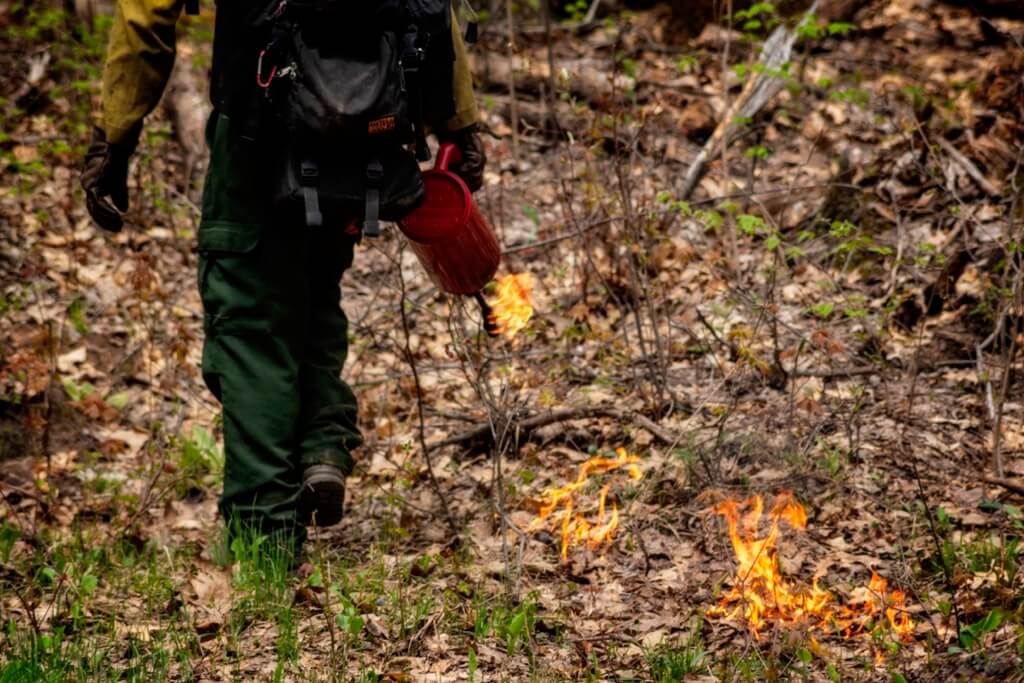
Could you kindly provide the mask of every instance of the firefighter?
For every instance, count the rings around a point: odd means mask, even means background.
[[[244,43],[224,8],[240,4],[221,0],[214,37],[213,89],[214,111],[205,132],[211,155],[203,193],[202,216],[198,230],[198,284],[204,311],[203,378],[222,407],[225,457],[224,483],[218,507],[230,530],[248,529],[285,538],[292,550],[300,550],[309,523],[327,527],[342,519],[345,478],[353,469],[353,451],[361,444],[355,395],[340,375],[347,354],[348,322],[340,304],[340,278],[351,263],[360,231],[333,224],[314,229],[285,220],[266,202],[268,169],[279,157],[274,134],[244,135],[240,123],[219,110],[218,83],[238,77],[225,71],[233,63],[252,59],[251,55],[233,54]],[[175,26],[187,0],[119,0],[108,46],[102,86],[102,108],[93,143],[87,152],[82,178],[88,212],[102,229],[119,232],[128,206],[127,170],[146,117],[159,102],[175,61]],[[474,191],[481,186],[485,155],[476,127],[479,120],[464,44],[453,20],[455,114],[435,133],[460,147],[462,162],[454,169]]]

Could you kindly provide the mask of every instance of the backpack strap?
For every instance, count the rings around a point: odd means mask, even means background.
[[[407,31],[402,35],[402,47],[400,62],[408,95],[409,114],[414,133],[416,158],[421,161],[430,160],[430,153],[426,141],[424,118],[423,93],[420,75],[424,51],[419,45],[420,35],[415,25],[411,25]]]
[[[471,45],[476,44],[478,40],[478,28],[479,16],[468,0],[461,0],[460,12],[468,17],[468,21],[464,35],[464,40],[466,44]]]
[[[379,222],[380,196],[380,190],[383,184],[384,174],[383,166],[379,159],[374,158],[368,163],[366,171],[366,186],[363,230],[366,235],[372,237],[377,237],[381,234]]]
[[[300,182],[302,190],[306,224],[310,227],[320,227],[323,223],[323,218],[319,204],[319,193],[318,189],[319,179],[319,169],[316,163],[308,159],[302,161],[300,165]]]

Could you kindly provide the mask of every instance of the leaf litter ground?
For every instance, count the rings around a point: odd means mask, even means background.
[[[612,71],[612,45],[633,88],[603,101],[556,105],[573,135],[561,140],[527,124],[513,144],[506,112],[486,95],[490,167],[480,202],[506,246],[505,271],[533,273],[536,311],[530,328],[512,340],[487,340],[474,304],[440,297],[395,234],[363,243],[343,289],[353,335],[346,377],[358,391],[367,443],[349,487],[346,520],[314,535],[297,577],[255,560],[231,563],[221,545],[214,507],[222,465],[217,409],[198,376],[202,316],[194,281],[195,189],[164,118],[152,122],[133,176],[132,228],[114,238],[97,233],[82,211],[75,169],[97,87],[73,65],[97,58],[25,32],[4,38],[11,47],[57,56],[33,98],[10,84],[6,115],[2,269],[0,455],[4,460],[1,544],[5,672],[47,670],[53,679],[326,680],[1006,680],[1020,676],[1019,500],[983,477],[992,473],[991,393],[1004,352],[998,345],[976,350],[992,330],[994,271],[988,256],[1017,226],[1014,178],[1022,144],[1020,66],[1024,25],[922,0],[870,3],[855,16],[850,35],[810,40],[793,61],[790,84],[712,166],[688,206],[673,196],[686,165],[741,87],[742,69],[721,73],[722,50],[742,64],[754,53],[741,36],[712,26],[685,45],[666,45],[663,10],[651,10],[555,43],[556,60],[589,56]],[[906,594],[914,636],[898,640],[882,622],[857,638],[779,625],[754,637],[742,621],[708,614],[733,585],[736,563],[716,503],[791,490],[809,513],[805,532],[783,526],[777,553],[783,574],[808,586],[813,580],[848,604],[875,571]],[[597,477],[579,493],[589,515],[605,482],[622,523],[610,544],[560,553],[559,526],[533,524],[548,490],[574,481],[583,462],[621,447],[640,456],[641,479]],[[1011,381],[1001,405],[1002,453],[1008,478],[1023,475],[1020,387]],[[434,472],[458,532],[450,531],[425,469],[418,436],[417,391],[405,350],[417,363],[428,444],[459,441],[432,451]],[[937,312],[920,293],[947,264],[959,241],[981,254],[964,267]],[[530,428],[528,420],[560,411],[579,415]],[[543,44],[519,46],[534,61],[546,61]],[[3,52],[11,73],[23,73],[20,54]]]

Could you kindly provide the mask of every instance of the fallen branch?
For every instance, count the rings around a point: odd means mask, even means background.
[[[688,169],[680,193],[680,199],[688,199],[705,172],[707,162],[721,145],[731,140],[736,132],[738,119],[747,119],[753,116],[776,94],[780,91],[785,81],[776,74],[777,70],[790,60],[792,49],[797,37],[795,29],[779,25],[768,38],[761,51],[760,69],[748,80],[740,94],[724,114],[714,131]],[[820,0],[815,0],[802,17],[800,24],[817,11]]]
[[[1002,193],[987,179],[973,162],[958,150],[949,142],[940,136],[936,138],[938,144],[963,171],[974,180],[983,191],[990,196],[997,197]]]
[[[999,486],[1019,495],[1024,496],[1024,483],[1015,482],[1015,481],[1004,478],[988,476],[982,476],[981,480],[987,483]]]
[[[587,407],[558,410],[518,420],[513,420],[509,426],[509,430],[523,437],[540,428],[552,424],[574,420],[598,417],[606,417],[626,422],[632,422],[649,433],[663,444],[671,446],[678,444],[680,438],[666,430],[649,418],[635,411],[614,409],[609,407]],[[451,446],[476,444],[482,447],[492,445],[494,437],[490,423],[483,423],[469,430],[429,445],[427,448],[432,451]]]
[[[832,369],[803,369],[790,373],[793,377],[806,378],[835,379],[841,378],[879,374],[884,371],[884,368],[872,366],[854,366],[852,367],[844,367]]]

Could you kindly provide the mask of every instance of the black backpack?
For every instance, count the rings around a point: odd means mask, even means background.
[[[244,118],[255,136],[283,136],[285,153],[274,189],[274,201],[287,211],[300,209],[308,226],[322,225],[325,221],[362,215],[365,234],[379,235],[379,220],[400,220],[422,201],[424,191],[417,160],[430,159],[424,135],[428,127],[435,129],[456,113],[452,85],[455,52],[451,37],[452,8],[449,0],[274,0],[255,13],[250,5],[232,19],[247,23],[241,39],[236,33],[229,55],[220,58],[235,64],[234,73],[217,79],[218,46],[215,41],[214,102]],[[238,0],[219,0],[218,15],[224,5],[239,9]],[[247,79],[244,64],[251,65]]]

